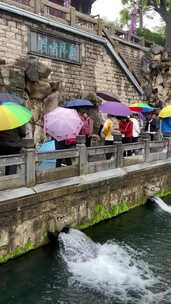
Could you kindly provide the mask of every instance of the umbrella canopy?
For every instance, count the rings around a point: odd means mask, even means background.
[[[75,110],[63,108],[61,107],[57,107],[56,109],[50,112],[44,116],[44,126],[46,133],[53,137],[54,138],[58,141],[61,141],[69,139],[74,138],[78,135],[83,125],[83,123],[77,112]]]
[[[96,95],[106,101],[121,102],[118,98],[109,93],[105,92],[97,92]]]
[[[53,140],[54,141],[49,141],[40,145],[38,148],[38,152],[40,153],[53,152],[55,151],[55,141]],[[54,160],[46,160],[39,163],[39,165],[38,169],[41,170],[46,170],[56,168],[56,159]]]
[[[7,93],[0,93],[0,103],[11,102],[12,102],[22,105],[24,104],[24,99],[21,98],[14,93],[11,94]]]
[[[145,103],[141,102],[139,103],[135,103],[130,105],[129,108],[129,109],[133,111],[138,112],[146,113],[154,111],[154,108]]]
[[[130,116],[132,112],[130,110],[127,105],[116,102],[107,102],[103,104],[99,107],[99,109],[101,112],[109,114],[115,116],[122,117],[126,117]]]
[[[2,103],[1,101],[0,106],[0,131],[2,131],[14,129],[24,125],[25,124],[29,122],[32,116],[32,113],[26,108],[20,105],[10,102]]]
[[[166,118],[171,117],[171,105],[167,105],[169,106],[164,107],[159,114],[159,117],[162,118]]]
[[[161,119],[161,129],[162,133],[171,133],[171,117],[167,117],[169,118],[165,118]]]
[[[65,107],[68,108],[74,109],[81,108],[93,107],[94,105],[89,100],[83,99],[74,99],[76,100],[72,100],[65,103]]]

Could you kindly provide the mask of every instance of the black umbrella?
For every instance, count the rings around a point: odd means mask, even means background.
[[[109,93],[105,92],[97,92],[96,95],[106,101],[120,102],[120,103],[122,102],[118,99],[120,98],[115,97]]]

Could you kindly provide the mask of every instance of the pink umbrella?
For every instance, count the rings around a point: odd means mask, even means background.
[[[44,126],[45,132],[57,140],[60,141],[69,139],[74,138],[78,135],[83,125],[82,121],[79,116],[77,112],[75,110],[59,107],[56,108],[56,109],[51,112],[47,113],[44,117]]]

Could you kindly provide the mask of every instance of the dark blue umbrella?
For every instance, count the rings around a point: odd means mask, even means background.
[[[83,108],[94,107],[94,105],[89,100],[83,99],[75,99],[67,102],[65,102],[64,106],[67,108],[77,109],[78,108]]]
[[[10,94],[11,93],[0,93],[0,104],[2,104],[8,102],[12,102],[22,105],[24,104],[24,99],[21,98],[14,93]]]

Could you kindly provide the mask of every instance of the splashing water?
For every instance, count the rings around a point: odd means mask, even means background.
[[[167,293],[153,294],[153,287],[160,283],[159,278],[155,278],[147,263],[142,260],[138,252],[126,245],[119,245],[114,242],[108,242],[102,245],[94,242],[84,234],[84,233],[71,228],[69,234],[61,233],[59,235],[59,239],[60,253],[64,260],[71,275],[69,282],[72,285],[83,289],[87,288],[96,293],[99,293],[108,298],[112,298],[119,303],[128,304],[126,303],[142,304],[161,303],[161,301]]]
[[[157,197],[154,197],[150,199],[155,202],[161,209],[168,213],[171,213],[171,206],[168,206],[161,198]]]

